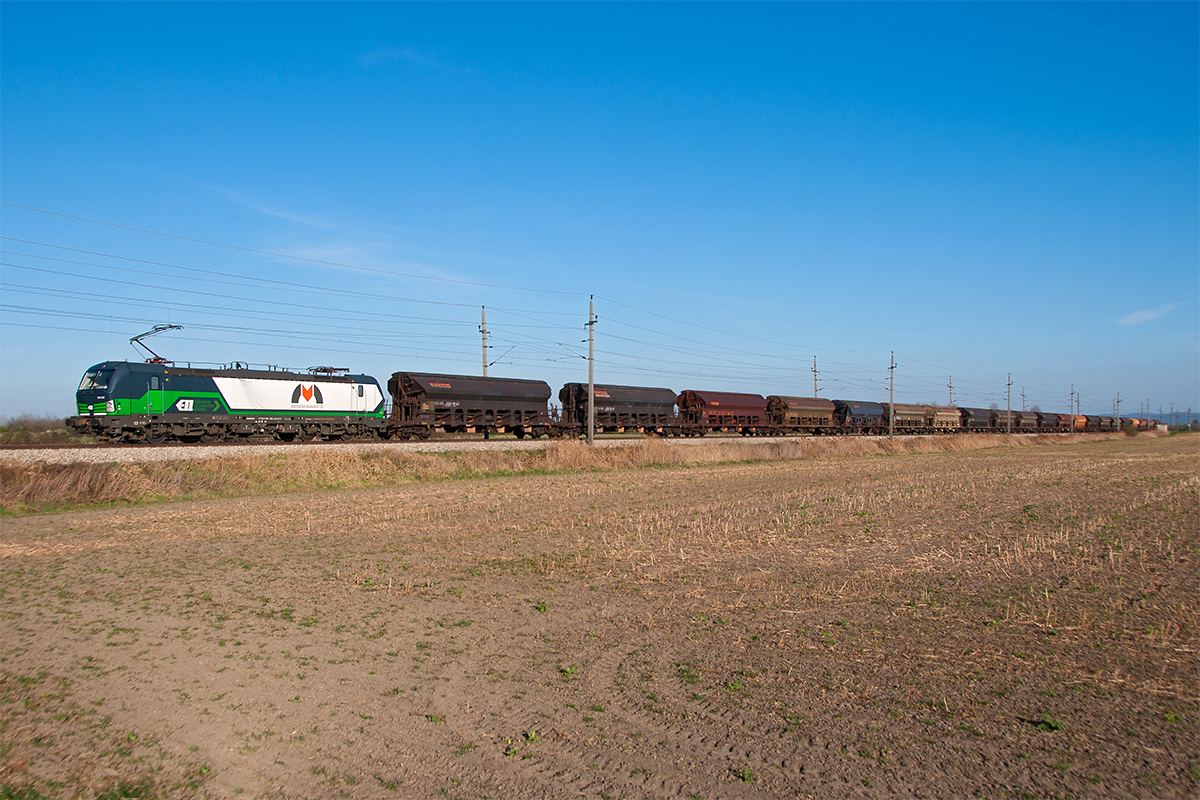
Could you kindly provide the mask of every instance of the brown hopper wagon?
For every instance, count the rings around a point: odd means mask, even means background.
[[[725,393],[691,390],[685,390],[678,395],[676,402],[679,409],[680,426],[684,435],[703,435],[709,431],[737,431],[747,436],[766,432],[766,400],[758,394]]]
[[[881,403],[884,410],[884,429],[893,429],[897,433],[913,434],[925,432],[926,422],[925,407],[921,405]],[[891,422],[889,427],[889,417]]]
[[[835,406],[832,401],[818,398],[802,398],[772,395],[767,397],[767,417],[773,431],[781,433],[801,433],[816,434],[835,432],[834,414]]]
[[[954,433],[962,430],[962,416],[959,408],[952,406],[924,406],[926,428],[931,432],[944,433]]]

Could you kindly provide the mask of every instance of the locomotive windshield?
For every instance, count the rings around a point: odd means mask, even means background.
[[[111,368],[106,369],[97,369],[89,370],[83,378],[79,387],[78,391],[84,391],[94,389],[105,389],[115,370]]]

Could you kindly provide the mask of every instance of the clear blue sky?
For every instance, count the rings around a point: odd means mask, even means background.
[[[162,322],[185,326],[148,342],[178,362],[345,366],[383,379],[398,370],[478,374],[480,306],[486,306],[494,375],[541,378],[553,386],[585,378],[587,297],[596,295],[597,382],[771,394],[812,394],[815,355],[823,397],[886,400],[889,353],[895,350],[897,402],[946,402],[951,375],[957,404],[1004,406],[1006,375],[1013,373],[1013,403],[1064,411],[1073,385],[1086,412],[1109,413],[1119,391],[1126,415],[1142,404],[1200,408],[1200,7],[1197,3],[469,4],[91,4],[0,3],[0,299],[0,415],[69,414],[83,369],[102,360],[139,358],[127,339]]]

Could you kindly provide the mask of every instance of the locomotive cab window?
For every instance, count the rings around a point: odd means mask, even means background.
[[[101,369],[87,372],[81,382],[78,391],[84,391],[92,389],[102,389],[107,388],[109,380],[112,376],[115,370],[113,369]]]

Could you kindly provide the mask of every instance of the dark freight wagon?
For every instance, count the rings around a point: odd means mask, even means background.
[[[396,372],[387,383],[392,400],[392,412],[387,428],[393,438],[427,438],[436,428],[446,432],[512,432],[518,437],[548,435],[554,430],[546,406],[551,394],[549,385],[542,381],[404,372]]]
[[[691,390],[683,390],[677,398],[680,425],[685,435],[702,435],[711,430],[740,431],[744,436],[766,431],[766,400],[758,394],[725,393]]]
[[[677,424],[675,409],[676,395],[672,389],[606,385],[595,385],[594,389],[595,401],[595,431],[600,432],[618,432],[635,430],[650,433],[661,433]],[[580,383],[568,383],[559,391],[559,399],[562,405],[561,425],[576,436],[586,432],[588,421],[588,385]]]
[[[835,408],[835,421],[842,432],[857,434],[880,434],[886,429],[885,414],[882,404],[868,401],[856,401],[834,400]]]
[[[1038,412],[1039,426],[1039,432],[1069,432],[1071,429],[1071,415],[1042,412]]]
[[[832,401],[818,398],[802,398],[771,395],[767,397],[767,416],[772,429],[784,433],[811,433],[815,434],[831,432],[835,430],[834,412],[836,407]]]
[[[963,428],[969,432],[989,432],[992,430],[993,418],[993,413],[990,409],[974,408],[960,408],[962,419]]]

